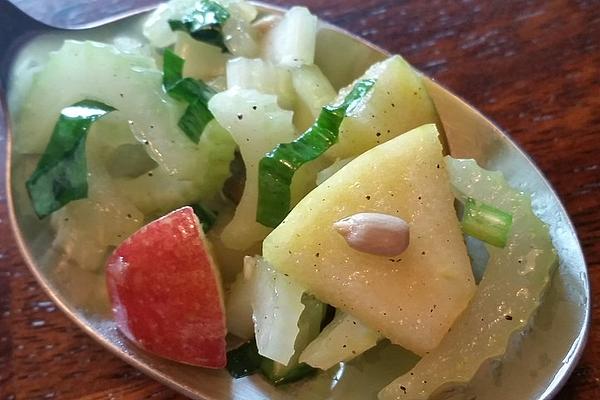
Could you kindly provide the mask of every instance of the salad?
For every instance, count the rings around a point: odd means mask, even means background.
[[[30,162],[22,172],[31,217],[51,225],[53,235],[52,249],[61,254],[67,274],[85,271],[103,281],[97,302],[108,302],[120,332],[137,346],[160,357],[205,368],[226,369],[236,379],[257,373],[275,386],[314,379],[342,363],[358,362],[384,343],[382,358],[397,351],[412,366],[408,372],[399,371],[378,388],[379,399],[422,399],[459,394],[485,363],[502,357],[514,333],[523,332],[539,305],[557,263],[547,227],[532,213],[530,196],[510,187],[500,172],[486,171],[473,160],[452,158],[434,105],[418,73],[400,56],[388,57],[341,86],[333,71],[323,71],[314,58],[320,23],[305,7],[293,7],[282,16],[267,15],[243,0],[173,0],[158,7],[131,36],[116,36],[102,42],[69,40],[24,74],[13,101],[15,151]]]

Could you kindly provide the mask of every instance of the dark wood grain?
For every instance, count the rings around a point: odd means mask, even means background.
[[[532,157],[552,182],[573,220],[586,255],[594,296],[592,331],[582,360],[558,399],[600,400],[600,304],[597,300],[600,289],[600,2],[592,0],[465,1],[445,0],[423,1],[372,0],[298,0],[323,18],[355,33],[393,52],[403,54],[411,63],[469,101],[504,128]],[[18,254],[8,227],[4,194],[0,192],[0,399],[89,399],[174,399],[180,396],[149,379],[107,352],[89,338],[54,307],[38,286]],[[277,0],[277,4],[290,5],[288,1]]]

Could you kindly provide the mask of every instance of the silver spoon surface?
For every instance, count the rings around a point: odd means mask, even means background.
[[[513,185],[533,194],[538,215],[549,225],[560,259],[560,265],[548,294],[528,334],[521,339],[519,346],[511,346],[502,367],[494,370],[489,366],[482,368],[468,390],[484,399],[504,399],[509,392],[512,399],[548,399],[555,395],[575,367],[584,346],[589,326],[590,307],[589,284],[585,263],[573,226],[553,189],[534,164],[507,135],[472,107],[432,80],[425,78],[428,90],[438,109],[446,131],[451,152],[455,157],[474,158],[485,168],[501,170]],[[6,138],[5,159],[10,220],[22,255],[39,282],[55,302],[75,323],[112,352],[142,371],[188,396],[199,399],[247,399],[266,398],[279,399],[304,398],[309,399],[332,398],[366,398],[359,388],[368,387],[367,377],[350,364],[330,373],[336,375],[337,385],[330,376],[282,388],[274,388],[257,376],[233,381],[225,371],[212,371],[181,365],[151,356],[139,350],[120,336],[108,314],[83,309],[62,281],[58,280],[52,272],[52,262],[45,254],[51,239],[48,226],[27,223],[15,199],[16,185],[23,185],[15,176],[17,171],[11,163],[13,154],[10,142],[10,120],[5,89],[11,65],[21,45],[34,36],[60,28],[80,29],[94,27],[148,10],[146,5],[140,8],[115,8],[110,15],[93,14],[94,7],[84,12],[58,12],[47,18],[37,16],[53,28],[31,19],[7,2],[0,2],[0,9],[0,60],[0,138]],[[387,56],[387,52],[338,28],[322,23],[319,33],[316,62],[338,88],[361,74],[369,65]],[[97,30],[85,30],[72,33],[79,38],[96,37]],[[278,15],[282,9],[262,4],[261,11]],[[539,359],[546,359],[545,366],[540,366]],[[340,65],[347,67],[340,73]]]

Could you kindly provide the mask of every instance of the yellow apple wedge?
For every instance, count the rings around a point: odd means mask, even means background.
[[[435,124],[427,124],[403,134],[360,155],[307,195],[263,242],[263,256],[274,267],[302,284],[319,299],[354,316],[369,327],[380,332],[393,342],[421,355],[434,349],[469,302],[476,288],[460,227],[453,204],[454,199],[442,157],[442,149]],[[406,221],[410,228],[410,243],[406,251],[395,257],[379,256],[360,252],[349,247],[345,240],[332,226],[336,221],[360,212],[375,212],[398,216]]]

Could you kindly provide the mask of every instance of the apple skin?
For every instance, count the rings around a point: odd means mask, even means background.
[[[183,207],[143,227],[122,243],[108,259],[106,271],[108,289],[114,317],[120,331],[135,344],[149,352],[179,362],[209,368],[224,368],[226,364],[226,321],[222,287],[219,272],[210,254],[207,242],[198,219],[190,207]]]

